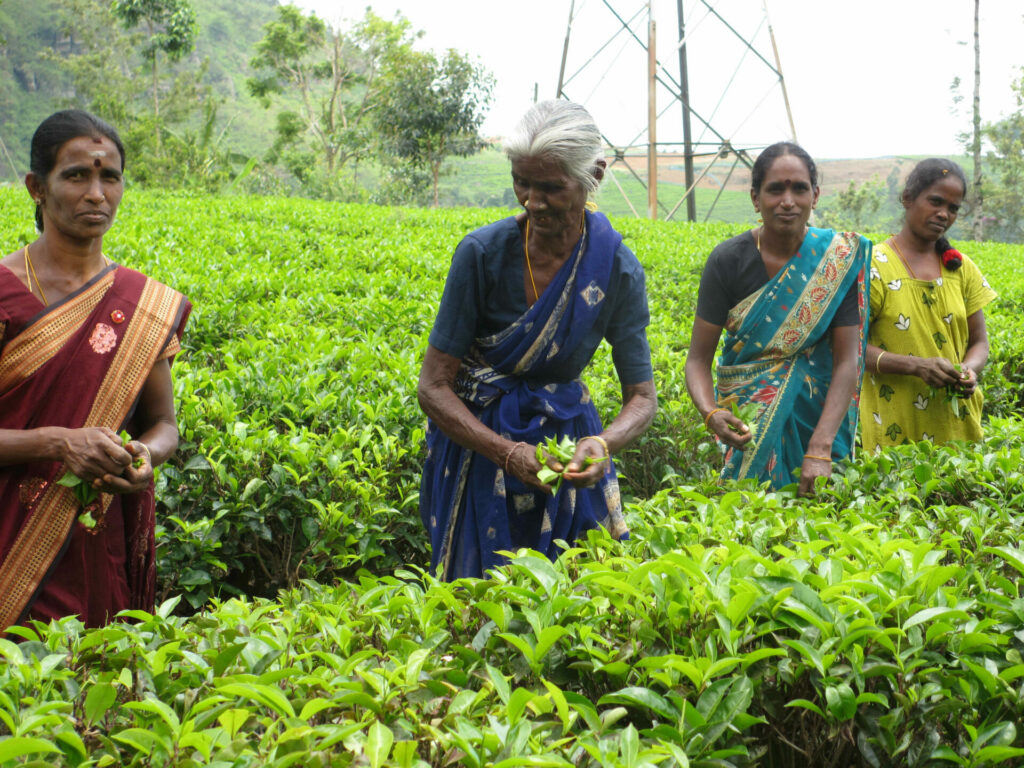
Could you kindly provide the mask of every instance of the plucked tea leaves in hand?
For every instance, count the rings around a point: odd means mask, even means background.
[[[563,479],[565,467],[575,454],[577,447],[577,442],[568,436],[563,436],[560,441],[553,436],[549,436],[546,441],[537,445],[536,452],[536,457],[542,468],[538,471],[537,476],[540,481],[546,484],[554,483],[554,489],[557,493]],[[546,465],[548,458],[553,458],[563,468],[559,470],[553,469]],[[585,468],[604,459],[587,456],[584,461]]]
[[[754,437],[756,426],[756,420],[759,410],[759,406],[755,403],[747,403],[738,407],[734,400],[731,404],[732,413],[746,425],[750,434]],[[730,423],[729,427],[733,432],[740,433],[739,429]]]

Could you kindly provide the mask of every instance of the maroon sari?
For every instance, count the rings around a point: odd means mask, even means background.
[[[0,266],[0,429],[107,427],[139,434],[131,420],[143,386],[157,360],[174,357],[191,305],[181,294],[132,270],[111,264],[78,290],[46,308],[10,270]],[[92,530],[76,521],[81,509],[71,490],[56,483],[66,470],[61,462],[38,462],[0,468],[0,630],[29,618],[49,619],[77,613],[88,626],[103,625],[125,608],[151,609],[155,598],[154,529],[155,523],[153,485],[141,493],[126,495],[102,494],[89,510],[98,523]]]

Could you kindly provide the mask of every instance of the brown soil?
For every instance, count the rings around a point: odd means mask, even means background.
[[[917,161],[913,159],[892,156],[886,157],[859,159],[831,159],[818,161],[819,181],[822,195],[831,195],[847,187],[852,180],[856,185],[875,179],[884,184],[894,167],[898,169],[900,186]],[[695,174],[700,188],[718,189],[724,179],[726,189],[740,191],[750,189],[750,172],[743,163],[738,164],[730,177],[729,173],[736,156],[731,156],[725,159],[717,159],[703,179],[699,179],[707,164],[706,160],[695,160]],[[663,155],[658,158],[659,180],[680,185],[686,183],[683,155]],[[646,177],[646,156],[630,156],[624,161],[642,177]],[[616,164],[616,169],[627,172],[622,166],[623,160]],[[612,157],[607,160],[612,165]]]

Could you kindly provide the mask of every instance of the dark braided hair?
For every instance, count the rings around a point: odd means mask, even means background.
[[[30,170],[43,182],[54,168],[60,148],[69,141],[79,137],[99,138],[104,137],[110,140],[117,148],[121,158],[121,168],[123,172],[125,161],[125,152],[123,144],[116,130],[106,122],[83,110],[71,109],[56,112],[44,120],[37,128],[32,137],[30,152]],[[36,230],[43,232],[43,223],[41,211],[37,204],[35,212]]]
[[[951,174],[961,181],[965,196],[967,191],[967,179],[962,169],[956,162],[943,158],[928,158],[918,163],[908,176],[901,197],[904,204],[908,204],[934,184]],[[947,269],[956,270],[962,265],[963,255],[953,247],[944,235],[935,242],[935,249]]]
[[[812,187],[817,187],[818,183],[816,163],[801,146],[793,142],[783,141],[771,145],[762,150],[755,162],[752,169],[751,187],[754,192],[759,192],[768,170],[776,159],[784,155],[794,155],[803,162],[807,169]]]

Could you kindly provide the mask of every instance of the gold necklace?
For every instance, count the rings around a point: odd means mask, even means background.
[[[539,296],[534,279],[528,248],[529,234],[529,220],[527,217],[525,229],[524,248],[525,259],[529,275],[535,298],[533,302],[539,301]],[[585,232],[585,216],[581,220],[580,232],[582,237]]]
[[[898,246],[896,242],[895,236],[891,236],[888,241],[898,256],[909,275],[911,279],[917,280],[917,278],[909,263]]]
[[[26,244],[24,251],[26,278],[29,284],[29,290],[32,291],[32,280],[34,280],[37,289],[44,305],[49,305],[35,271],[29,253],[29,248]]]
[[[534,303],[539,300],[539,296],[534,279],[528,248],[530,219],[527,219],[525,230],[524,248],[525,258],[531,283],[535,296]]]

